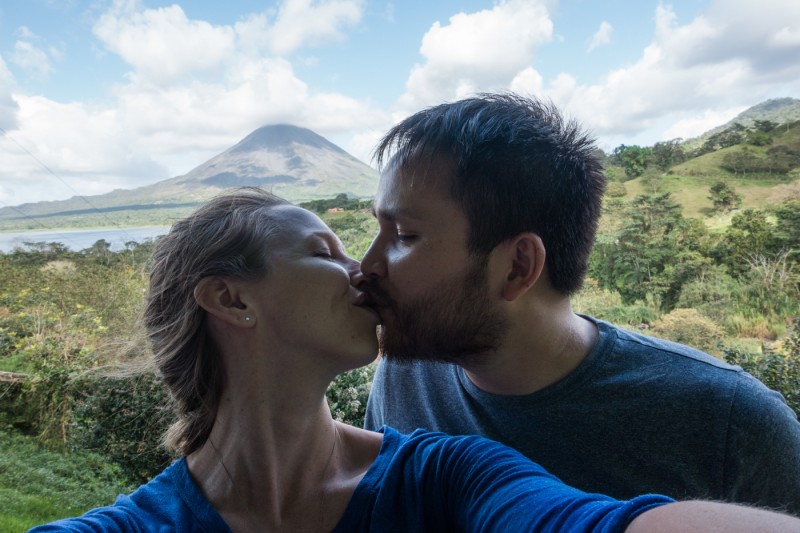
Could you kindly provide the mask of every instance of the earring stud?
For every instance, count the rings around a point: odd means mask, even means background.
[[[244,320],[247,321],[251,321],[251,317],[249,316],[245,316]]]

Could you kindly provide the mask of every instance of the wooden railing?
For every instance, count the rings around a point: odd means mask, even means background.
[[[24,382],[28,378],[28,374],[22,373],[12,372],[0,371],[0,382],[15,383],[19,383]]]

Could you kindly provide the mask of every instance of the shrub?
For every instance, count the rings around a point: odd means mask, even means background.
[[[618,198],[623,197],[627,194],[627,190],[624,183],[616,182],[609,182],[607,186],[606,193],[609,196],[613,198]]]
[[[332,383],[328,389],[327,396],[332,415],[337,420],[358,427],[363,427],[367,400],[377,364],[375,362],[370,365],[352,370],[339,375]]]
[[[718,345],[723,337],[723,331],[717,324],[694,309],[679,308],[672,311],[654,322],[653,327],[653,333],[657,336],[694,347],[712,354],[718,354]]]
[[[740,282],[728,275],[723,267],[716,267],[708,270],[702,279],[696,279],[683,284],[677,302],[677,308],[694,308],[704,315],[721,324],[725,317],[732,309],[742,293],[742,288]]]
[[[146,481],[165,468],[173,459],[161,445],[161,439],[172,419],[169,394],[151,372],[122,377],[97,376],[90,373],[72,381],[72,407],[68,446],[72,450],[90,450],[104,455],[120,466],[127,477],[141,483]]]
[[[738,365],[770,388],[779,392],[783,395],[790,407],[800,416],[800,320],[796,320],[792,332],[781,344],[777,349],[767,349],[762,353],[756,353],[736,348],[725,349],[723,355],[725,360],[732,364]]]
[[[600,288],[595,280],[587,279],[582,289],[572,297],[572,305],[576,312],[590,315],[617,324],[624,324],[634,326],[651,323],[659,317],[652,304],[645,302],[637,301],[629,305],[622,304],[622,298],[618,292]]]
[[[652,323],[658,319],[658,313],[649,306],[639,302],[629,305],[619,305],[600,310],[592,316],[617,324],[624,324],[634,326],[640,326]]]
[[[779,338],[786,333],[786,327],[782,320],[769,320],[751,310],[746,310],[748,315],[737,313],[726,316],[723,321],[726,330],[736,337],[743,338],[754,338],[764,340],[774,340]]]

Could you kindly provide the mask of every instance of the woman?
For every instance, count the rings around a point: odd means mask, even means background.
[[[83,516],[46,525],[36,530],[211,531],[419,531],[622,530],[636,517],[635,525],[676,505],[663,496],[645,496],[626,502],[571,489],[514,451],[480,437],[452,437],[419,431],[404,437],[388,427],[378,434],[333,421],[324,394],[336,374],[368,363],[375,357],[378,319],[357,287],[361,279],[358,263],[345,255],[341,242],[317,216],[257,189],[243,189],[214,199],[177,225],[156,245],[144,320],[156,367],[176,402],[177,421],[169,430],[165,443],[182,457],[131,496],[120,496],[113,506],[96,509]]]

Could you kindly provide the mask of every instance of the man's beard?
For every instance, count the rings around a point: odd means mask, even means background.
[[[487,355],[498,348],[508,327],[507,322],[497,310],[493,309],[489,297],[487,273],[487,258],[476,258],[462,279],[444,281],[430,290],[428,294],[408,303],[400,304],[391,298],[374,282],[370,284],[369,291],[374,301],[390,312],[389,321],[381,326],[379,337],[381,354],[391,360],[402,362],[422,360],[467,364],[480,364]]]

